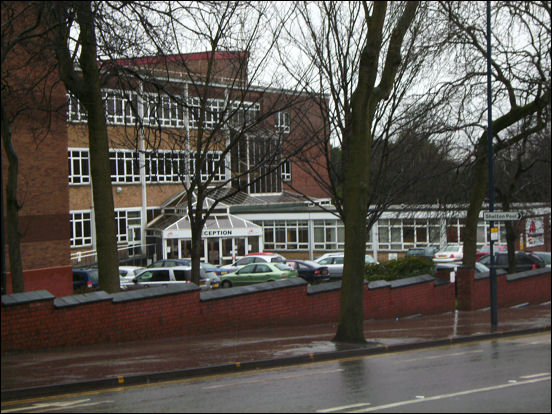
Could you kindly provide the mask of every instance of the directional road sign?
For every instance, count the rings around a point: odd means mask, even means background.
[[[484,212],[483,215],[484,221],[516,221],[521,220],[522,216],[521,212]]]

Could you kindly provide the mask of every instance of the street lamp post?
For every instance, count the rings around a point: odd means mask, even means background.
[[[487,89],[488,111],[488,126],[487,130],[488,150],[489,180],[489,211],[494,212],[494,197],[493,144],[492,119],[492,102],[491,79],[491,30],[490,7],[490,1],[486,1],[487,37]],[[491,313],[491,326],[493,330],[497,327],[497,286],[495,262],[494,251],[494,238],[491,230],[490,245],[490,291]],[[494,228],[494,222],[490,220],[490,229]]]

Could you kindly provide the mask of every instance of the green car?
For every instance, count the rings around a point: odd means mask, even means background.
[[[285,279],[299,276],[298,273],[289,266],[281,263],[251,263],[234,272],[219,276],[223,288],[235,286],[239,286]]]

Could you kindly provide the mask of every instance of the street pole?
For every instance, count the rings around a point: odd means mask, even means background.
[[[487,130],[488,150],[489,180],[489,211],[494,212],[494,197],[493,146],[492,117],[492,102],[491,79],[491,30],[490,1],[486,1],[487,37],[487,89],[488,111],[488,126]],[[490,292],[491,314],[491,326],[492,330],[496,329],[498,323],[497,318],[497,286],[495,262],[494,251],[494,239],[491,230],[490,245]],[[490,220],[490,229],[494,228],[494,222]]]

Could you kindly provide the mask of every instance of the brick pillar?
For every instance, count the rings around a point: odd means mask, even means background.
[[[460,267],[457,269],[456,278],[457,290],[458,310],[473,310],[474,283],[475,268],[466,268]]]

